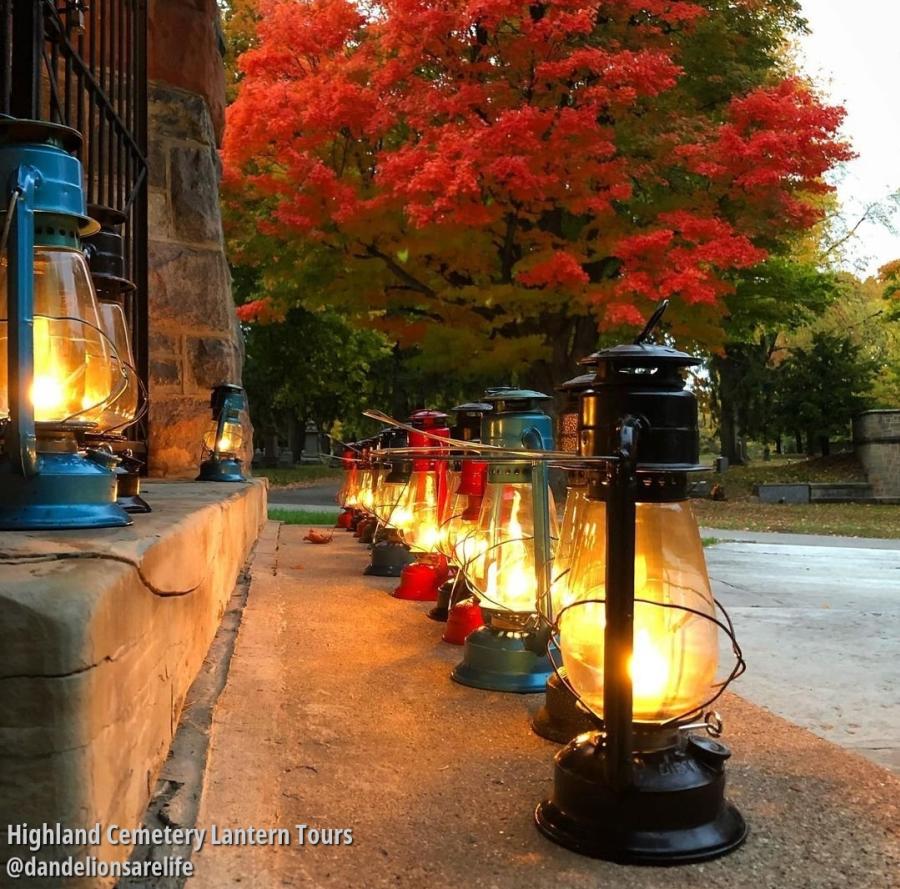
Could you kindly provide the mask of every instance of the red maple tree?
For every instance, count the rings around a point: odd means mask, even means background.
[[[696,0],[542,0],[387,0],[367,6],[346,0],[260,0],[257,45],[242,57],[243,82],[229,112],[223,156],[229,199],[263,242],[279,275],[288,268],[298,287],[271,286],[272,291],[337,303],[405,341],[418,340],[451,363],[464,353],[471,368],[539,366],[546,386],[559,380],[595,344],[598,325],[639,324],[660,297],[672,298],[676,326],[714,322],[735,273],[760,262],[792,234],[816,223],[824,173],[851,154],[837,134],[844,112],[822,104],[803,80],[773,76],[763,85],[705,104],[699,90],[685,88],[684,50],[712,4]],[[742,0],[748,8],[767,0]]]

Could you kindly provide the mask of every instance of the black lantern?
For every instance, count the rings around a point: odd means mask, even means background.
[[[683,352],[642,342],[646,332],[636,343],[602,351],[591,357],[597,371],[592,387],[581,394],[579,428],[581,455],[611,459],[586,462],[586,501],[578,521],[563,530],[562,547],[571,546],[567,573],[556,577],[552,593],[554,632],[565,670],[564,680],[595,721],[596,729],[573,740],[556,755],[554,793],[536,809],[537,826],[548,838],[580,853],[620,862],[668,864],[705,860],[733,850],[745,839],[747,828],[742,816],[725,798],[725,763],[731,752],[717,740],[722,721],[707,708],[744,668],[730,625],[717,618],[698,529],[687,501],[687,473],[700,468],[696,398],[686,387],[680,371],[699,362]],[[719,629],[731,637],[737,664],[724,684],[716,681]]]

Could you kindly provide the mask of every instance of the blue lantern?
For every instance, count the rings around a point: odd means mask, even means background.
[[[77,435],[102,430],[106,406],[121,396],[126,384],[115,345],[104,333],[98,302],[83,253],[81,238],[96,232],[100,226],[85,214],[81,164],[72,154],[80,145],[80,134],[64,126],[7,118],[0,121],[0,180],[6,188],[2,214],[3,243],[0,252],[0,408],[0,432],[4,441],[0,462],[0,530],[113,527],[131,524],[131,519],[116,503],[116,458],[106,452],[80,450]]]

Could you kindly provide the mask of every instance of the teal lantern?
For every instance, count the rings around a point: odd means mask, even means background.
[[[539,605],[549,586],[551,542],[555,537],[555,515],[544,461],[532,463],[528,459],[490,462],[477,528],[472,535],[470,560],[461,568],[479,600],[486,625],[467,635],[462,662],[454,670],[451,678],[462,684],[489,690],[525,693],[542,692],[553,669],[546,653],[547,634],[542,631]],[[530,390],[504,388],[488,390],[483,400],[494,407],[483,419],[482,443],[509,449],[546,450],[553,449],[553,423],[544,408],[550,397]]]
[[[239,454],[243,445],[243,433],[246,410],[246,396],[242,387],[232,384],[221,384],[213,388],[210,402],[212,418],[203,442],[204,459],[201,463],[197,481],[232,482],[246,482]]]
[[[114,469],[119,460],[100,450],[82,450],[77,442],[80,434],[103,431],[108,406],[123,395],[127,382],[116,346],[105,333],[98,302],[82,249],[82,238],[98,231],[100,226],[85,214],[81,163],[71,154],[80,147],[81,135],[65,126],[7,118],[0,121],[0,180],[4,188],[0,282],[0,434],[4,443],[0,455],[0,530],[112,527],[130,524],[131,518],[116,504],[117,484]]]

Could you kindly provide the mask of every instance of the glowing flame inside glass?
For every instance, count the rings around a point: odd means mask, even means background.
[[[434,470],[421,470],[412,472],[409,481],[391,513],[388,523],[402,533],[404,541],[414,552],[425,553],[437,552],[440,538],[440,505],[438,472]]]
[[[538,610],[537,596],[538,590],[535,559],[533,512],[534,505],[532,485],[523,483],[488,483],[482,503],[477,528],[470,537],[473,552],[464,567],[468,581],[481,599],[484,608],[517,613],[532,613]],[[555,538],[555,508],[550,494],[550,538]]]
[[[342,487],[338,494],[338,502],[342,507],[352,509],[357,507],[358,503],[359,481],[359,470],[355,461],[346,472],[345,479]]]

